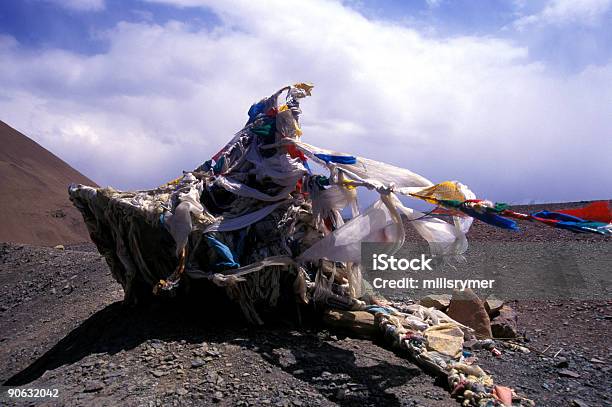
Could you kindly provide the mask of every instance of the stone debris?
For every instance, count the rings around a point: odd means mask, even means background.
[[[576,379],[581,377],[582,376],[578,373],[574,371],[566,369],[563,369],[559,371],[559,376],[565,377],[574,378]]]
[[[470,288],[463,291],[454,290],[447,314],[452,319],[474,329],[475,333],[478,338],[491,338],[492,336],[490,319],[481,300]]]
[[[493,295],[489,295],[484,302],[485,308],[488,314],[491,318],[493,318],[498,315],[500,310],[504,305],[504,301],[500,299],[499,299]]]
[[[447,294],[432,294],[424,297],[420,299],[419,304],[423,306],[428,308],[432,307],[438,310],[442,311],[446,311],[450,304],[451,299],[451,295]]]
[[[98,380],[91,380],[86,383],[84,390],[84,392],[90,393],[91,392],[97,392],[103,389],[105,386],[103,382]]]
[[[498,311],[498,315],[491,320],[491,329],[493,337],[498,338],[515,338],[519,336],[518,329],[518,318],[516,312],[512,308],[507,305],[503,305]]]

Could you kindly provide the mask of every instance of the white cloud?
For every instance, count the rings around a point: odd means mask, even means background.
[[[55,49],[35,54],[24,50],[11,38],[0,42],[0,59],[13,62],[0,65],[0,84],[6,97],[0,97],[0,118],[41,142],[98,182],[124,188],[151,187],[164,182],[210,158],[244,123],[249,105],[285,84],[308,80],[316,84],[313,96],[304,101],[302,121],[306,142],[398,164],[438,181],[457,178],[472,186],[479,195],[496,200],[551,200],[596,198],[612,190],[612,163],[606,152],[612,151],[612,124],[602,106],[608,106],[612,92],[612,65],[590,67],[577,75],[555,76],[541,64],[530,61],[527,50],[505,40],[483,37],[428,38],[409,28],[371,20],[335,2],[312,1],[296,4],[278,0],[263,11],[257,2],[239,1],[218,3],[192,0],[177,0],[182,6],[204,5],[221,17],[221,25],[206,30],[173,21],[164,25],[121,23],[105,35],[111,47],[106,53],[89,57]]]
[[[427,5],[431,8],[435,8],[439,7],[443,0],[426,0]]]
[[[538,13],[521,17],[514,22],[514,25],[517,29],[522,30],[530,26],[543,25],[560,25],[572,23],[587,25],[592,25],[600,23],[603,17],[608,11],[612,3],[612,0],[550,0],[542,10]]]
[[[79,11],[99,11],[105,9],[105,0],[42,0],[45,1],[50,2],[67,9]]]

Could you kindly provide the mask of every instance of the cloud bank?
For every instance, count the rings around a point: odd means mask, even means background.
[[[519,18],[514,24],[516,28],[521,30],[530,26],[545,25],[549,24],[556,25],[562,25],[570,23],[577,23],[581,25],[590,25],[599,24],[612,5],[612,0],[551,0],[540,12]]]
[[[273,1],[264,8],[256,2],[230,1],[164,0],[179,7],[206,7],[219,17],[219,23],[209,27],[173,21],[164,24],[119,22],[110,30],[93,34],[107,42],[109,48],[103,53],[87,56],[60,49],[26,50],[11,36],[0,37],[0,60],[11,62],[0,64],[0,118],[43,144],[99,183],[125,189],[154,187],[207,160],[244,124],[249,105],[288,83],[308,80],[316,85],[313,96],[303,102],[302,123],[306,142],[401,165],[436,181],[457,179],[471,186],[477,195],[494,200],[515,202],[593,199],[610,197],[612,164],[612,122],[609,117],[612,98],[612,63],[588,66],[576,73],[560,74],[530,57],[528,48],[493,36],[458,36],[434,39],[410,27],[369,19],[341,3],[315,0],[297,3]]]

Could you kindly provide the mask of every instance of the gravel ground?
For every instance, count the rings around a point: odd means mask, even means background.
[[[321,327],[312,325],[297,327],[290,321],[278,321],[264,328],[248,327],[236,309],[228,305],[223,316],[208,308],[168,301],[135,308],[124,308],[120,302],[122,293],[100,255],[84,246],[70,247],[63,251],[47,248],[3,244],[0,248],[1,345],[0,381],[23,384],[22,388],[58,389],[58,399],[32,400],[7,399],[5,390],[1,405],[207,405],[211,404],[226,405],[391,405],[452,406],[457,405],[436,381],[400,355],[365,340],[339,337]]]
[[[112,278],[105,262],[90,244],[67,246],[66,250],[20,245],[0,244],[0,381],[12,387],[58,389],[58,398],[18,400],[6,398],[7,387],[3,387],[0,405],[152,405],[272,405],[277,406],[342,405],[457,406],[444,386],[399,354],[366,340],[347,338],[309,321],[297,326],[291,321],[278,320],[264,328],[248,327],[231,304],[198,304],[167,301],[133,308],[121,306],[122,290]],[[608,337],[611,332],[612,302],[608,297],[584,301],[560,299],[515,301],[510,304],[519,314],[519,324],[531,353],[525,354],[505,348],[499,343],[503,356],[496,357],[484,350],[474,351],[480,365],[494,376],[496,382],[513,388],[544,406],[612,406],[611,347]],[[575,235],[529,225],[524,237],[526,241],[576,239],[603,245],[612,243],[592,236]],[[470,234],[472,240],[515,239],[515,235],[502,234],[496,229],[476,224]]]

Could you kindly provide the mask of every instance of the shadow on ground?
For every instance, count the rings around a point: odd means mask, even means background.
[[[11,377],[3,385],[18,386],[27,384],[39,378],[47,371],[78,362],[92,354],[103,353],[112,354],[133,349],[146,341],[154,339],[168,342],[184,340],[189,343],[235,343],[258,354],[267,362],[302,381],[309,383],[327,398],[341,405],[370,404],[401,405],[396,396],[385,390],[403,385],[422,373],[416,366],[405,363],[400,364],[387,361],[371,352],[368,358],[370,363],[366,366],[357,362],[360,350],[347,350],[321,338],[320,329],[314,323],[315,318],[308,316],[299,328],[292,323],[296,318],[277,319],[265,328],[255,328],[247,325],[237,308],[229,303],[210,305],[198,303],[167,300],[143,306],[128,308],[117,302],[107,306],[90,317],[29,366]],[[343,384],[352,386],[348,397],[338,393]],[[282,357],[283,353],[290,355],[288,364]]]

